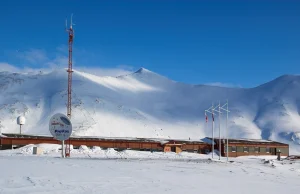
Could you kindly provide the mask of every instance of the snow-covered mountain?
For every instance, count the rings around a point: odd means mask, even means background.
[[[100,77],[82,72],[74,71],[73,78],[73,86],[72,119],[74,135],[95,136],[107,136],[185,138],[197,138],[211,135],[211,124],[205,124],[204,110],[210,107],[212,102],[218,103],[220,101],[224,104],[228,98],[230,111],[229,124],[229,137],[259,138],[290,142],[294,145],[300,143],[300,120],[299,116],[300,104],[300,76],[292,75],[285,75],[255,88],[231,88],[203,85],[190,85],[173,81],[141,67],[137,72],[127,75],[116,77]],[[27,73],[22,74],[6,72],[0,72],[0,128],[3,133],[16,133],[19,129],[15,119],[22,114],[27,118],[27,122],[23,129],[23,133],[38,134],[49,134],[48,123],[51,116],[57,112],[66,113],[67,87],[67,74],[65,70],[58,70],[48,73]],[[222,137],[224,135],[225,119],[224,114],[221,118]],[[215,131],[218,135],[218,127]]]

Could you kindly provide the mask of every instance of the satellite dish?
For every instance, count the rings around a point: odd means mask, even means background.
[[[17,124],[20,125],[20,132],[19,132],[21,135],[21,129],[22,125],[25,125],[26,121],[25,117],[23,116],[19,116],[17,119]]]
[[[56,139],[61,141],[68,140],[72,133],[72,126],[71,122],[69,118],[63,114],[59,113],[57,113],[51,117],[49,124],[49,130],[52,136]]]
[[[17,119],[17,124],[20,125],[25,125],[26,121],[25,117],[23,116],[19,116]]]

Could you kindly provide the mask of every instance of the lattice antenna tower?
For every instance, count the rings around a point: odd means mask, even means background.
[[[72,106],[71,108],[72,102],[72,71],[73,73],[72,66],[72,51],[74,35],[73,25],[74,25],[72,21],[73,13],[71,16],[70,25],[68,29],[67,22],[67,18],[66,21],[66,31],[67,31],[69,36],[68,43],[68,49],[69,53],[68,60],[68,70],[67,68],[68,76],[68,93],[67,110],[67,115],[71,120],[71,116]]]

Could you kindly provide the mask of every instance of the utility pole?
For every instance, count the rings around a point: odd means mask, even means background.
[[[229,135],[228,130],[228,115],[230,111],[229,112],[228,105],[228,100],[227,100],[226,104],[225,104],[221,107],[220,108],[224,111],[226,111],[226,151],[227,163],[228,161],[228,133]],[[222,107],[225,107],[226,105],[226,109]]]
[[[226,144],[226,149],[227,161],[228,163],[228,110],[229,112],[228,107],[228,99],[227,101],[226,105],[227,103],[227,107],[226,110],[227,108],[226,115],[226,135],[227,139]]]
[[[221,110],[220,102],[219,100],[219,104],[211,110],[214,112],[215,112],[219,113],[218,117],[219,125],[219,144],[218,142],[219,146],[219,161],[221,158],[221,121],[220,123],[221,113],[222,113]]]
[[[212,105],[212,158],[214,158],[214,142],[215,144],[214,139],[214,107],[213,109],[214,105],[213,103]]]
[[[205,120],[206,124],[205,129],[208,130],[208,118],[205,110],[205,118],[206,122]]]
[[[212,105],[209,109],[205,110],[205,116],[206,114],[206,113],[210,113],[212,116],[212,158],[214,158],[214,142],[215,144],[214,139],[214,105],[212,102]]]
[[[219,161],[221,158],[221,152],[222,154],[221,150],[222,152],[221,147],[221,124],[220,117],[221,119],[220,114],[221,114],[220,105],[220,100],[219,102],[219,106],[218,104],[219,110],[219,116],[218,121],[219,119]]]

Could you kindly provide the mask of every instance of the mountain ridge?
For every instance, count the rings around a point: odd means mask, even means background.
[[[137,137],[190,138],[197,138],[211,135],[211,126],[206,126],[204,116],[204,110],[210,107],[213,102],[218,103],[220,99],[223,105],[228,98],[230,111],[229,118],[229,135],[233,138],[271,139],[290,143],[298,150],[300,127],[299,115],[300,105],[300,95],[297,91],[300,87],[300,75],[284,75],[254,88],[233,88],[204,85],[198,86],[174,81],[144,68],[141,68],[135,72],[119,77],[98,76],[74,70],[73,76],[72,119],[74,130],[74,135],[89,136],[111,136],[122,137],[126,136]],[[64,69],[48,73],[22,74],[0,72],[0,126],[1,132],[17,132],[16,117],[24,114],[28,122],[24,127],[24,133],[49,134],[48,127],[49,118],[57,112],[66,113],[67,75]],[[224,127],[225,118],[222,118],[220,127]],[[226,133],[223,128],[222,134]]]

